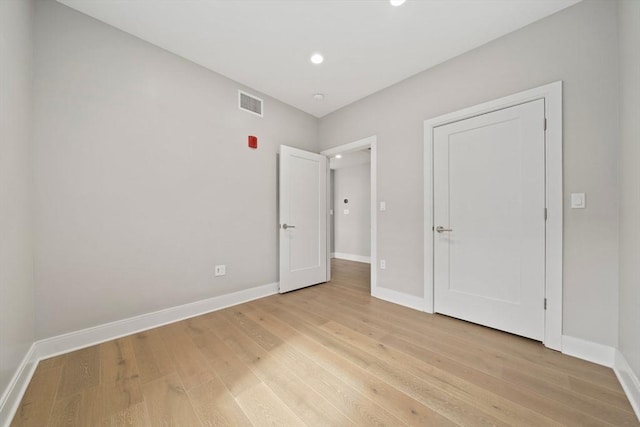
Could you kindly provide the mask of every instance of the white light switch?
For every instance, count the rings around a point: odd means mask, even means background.
[[[584,209],[586,206],[586,198],[585,193],[571,193],[571,208],[574,209]]]
[[[381,201],[380,204],[379,210],[382,211],[386,211],[386,203],[385,201]]]
[[[345,215],[348,215],[349,213],[349,209],[344,209],[344,211],[343,211]]]

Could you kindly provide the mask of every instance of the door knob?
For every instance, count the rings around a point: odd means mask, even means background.
[[[454,230],[449,228],[445,228],[442,226],[437,226],[435,230],[439,233],[448,232],[450,232]]]
[[[286,230],[289,228],[295,228],[295,226],[291,225],[287,225],[286,223],[282,225],[282,227],[285,231]]]

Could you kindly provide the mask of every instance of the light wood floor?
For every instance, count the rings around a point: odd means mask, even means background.
[[[568,425],[640,425],[612,370],[548,350],[539,343],[439,315],[428,315],[369,297],[369,265],[345,261],[333,261],[333,282],[282,295],[278,295],[115,340],[41,362],[19,407],[12,426],[91,426],[96,425],[185,426],[216,425],[243,426],[449,425],[515,425],[519,426]]]

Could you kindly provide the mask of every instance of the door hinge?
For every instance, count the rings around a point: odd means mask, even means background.
[[[548,209],[546,208],[544,208],[544,218],[546,222],[548,218]]]
[[[547,298],[544,298],[544,310],[547,310]]]
[[[544,129],[546,132],[547,128],[547,118],[544,118]]]

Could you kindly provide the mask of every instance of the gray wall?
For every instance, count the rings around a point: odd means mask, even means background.
[[[32,106],[33,3],[26,0],[1,0],[0,5],[0,397],[4,393],[16,370],[34,340],[34,298],[31,197],[32,175],[31,142]]]
[[[262,119],[237,109],[237,90],[242,87],[234,82],[53,1],[41,1],[36,6],[35,118],[36,216],[37,337],[42,338],[277,281],[276,248],[276,153],[280,143],[314,151],[317,146],[317,119],[264,95],[266,116]],[[247,149],[247,135],[259,136],[259,150]],[[226,264],[227,276],[215,278],[213,273],[215,264]]]
[[[565,194],[564,263],[564,334],[616,347],[618,334],[618,179],[617,175],[618,89],[616,2],[587,0],[572,7],[424,72],[322,118],[320,122],[320,146],[325,149],[376,134],[378,143],[378,199],[387,201],[387,210],[378,214],[378,259],[386,259],[386,270],[378,271],[378,286],[417,296],[423,295],[423,120],[558,80],[564,80],[564,190]],[[587,192],[587,210],[569,210],[569,192]]]
[[[636,0],[624,0],[619,3],[620,79],[620,125],[621,129],[620,164],[621,189],[620,194],[620,324],[619,344],[620,349],[636,374],[640,377],[640,265],[638,258],[640,251],[640,120],[640,2]]]
[[[338,253],[368,257],[371,255],[370,238],[371,228],[370,163],[336,169],[333,171],[334,179],[334,240],[335,244],[333,252]],[[345,209],[349,209],[349,215],[344,214]],[[345,204],[343,199],[348,199],[349,203]]]
[[[258,285],[276,280],[275,180],[277,143],[315,150],[317,120],[265,96],[267,117],[259,119],[236,110],[236,83],[51,1],[37,6],[35,139],[38,308],[37,335],[41,338]],[[565,205],[565,334],[616,346],[618,333],[618,208],[617,151],[618,89],[616,2],[589,0],[416,76],[323,118],[319,125],[321,149],[378,134],[378,197],[387,202],[387,211],[378,215],[379,256],[387,259],[387,269],[379,272],[379,285],[414,295],[422,295],[422,124],[425,119],[560,79],[565,81],[565,192],[587,191],[588,209],[574,212]],[[0,1],[2,41],[0,199],[15,202],[0,204],[0,363],[0,391],[6,384],[33,339],[32,274],[29,185],[30,181],[29,149],[31,44],[31,7],[28,1]],[[637,275],[638,229],[632,218],[638,218],[638,144],[637,52],[637,2],[627,1],[620,7],[622,156],[620,228],[620,346],[637,373],[640,369],[637,312],[632,302],[638,299]],[[246,134],[258,134],[261,146],[256,152],[246,149]],[[213,264],[227,263],[227,277],[213,279]]]

